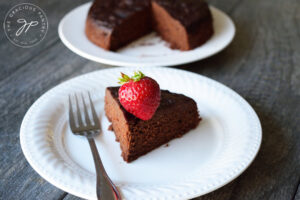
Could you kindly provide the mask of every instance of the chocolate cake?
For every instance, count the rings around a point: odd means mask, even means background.
[[[151,27],[151,19],[150,4],[148,0],[95,0],[89,11],[86,23],[85,31],[88,39],[97,45],[105,49],[110,50],[116,50],[121,47],[127,44],[148,33],[152,30]]]
[[[123,108],[118,99],[118,93],[119,87],[109,87],[106,89],[105,100],[105,111],[107,117],[112,124],[111,127],[115,134],[116,140],[120,142],[120,146],[122,151],[122,157],[126,162],[130,162],[158,147],[166,143],[175,138],[180,137],[197,126],[200,120],[196,104],[194,100],[181,94],[172,93],[166,90],[161,90],[161,101],[159,106],[154,115],[150,120],[144,121],[135,117],[135,116],[129,113]]]
[[[213,32],[212,17],[208,5],[202,0],[95,0],[89,11],[86,22],[85,32],[89,40],[101,47],[108,50],[116,50],[122,47],[154,30],[165,40],[169,42],[171,47],[183,50],[190,50],[206,42],[212,36]]]

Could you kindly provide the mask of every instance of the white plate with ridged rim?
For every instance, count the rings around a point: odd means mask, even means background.
[[[237,177],[248,167],[255,157],[260,147],[262,132],[260,122],[255,112],[245,100],[231,89],[213,80],[200,75],[177,69],[149,67],[150,68],[111,68],[90,73],[74,78],[59,85],[42,95],[31,107],[26,114],[21,125],[20,136],[21,146],[25,156],[32,167],[46,180],[65,191],[83,198],[96,199],[95,188],[96,180],[92,157],[86,139],[72,134],[68,126],[67,107],[68,94],[90,91],[102,125],[103,133],[95,139],[97,146],[108,174],[120,190],[124,199],[171,199],[190,199],[210,192],[224,185]],[[128,74],[138,69],[158,82],[161,88],[186,95],[192,98],[196,101],[202,120],[197,128],[191,131],[182,137],[171,141],[168,146],[164,145],[129,164],[124,162],[120,156],[121,152],[119,145],[115,140],[114,134],[107,130],[109,124],[104,113],[104,94],[106,86],[115,86],[121,71]]]
[[[71,50],[75,53],[83,57],[93,61],[111,65],[130,67],[153,66],[169,66],[187,63],[206,58],[219,52],[229,45],[235,34],[235,27],[230,17],[218,9],[211,6],[210,8],[214,19],[214,34],[204,45],[189,51],[171,50],[166,43],[154,33],[152,33],[140,39],[117,51],[118,52],[107,51],[95,45],[88,40],[84,32],[86,16],[91,5],[91,3],[87,3],[78,7],[66,14],[59,24],[58,30],[59,36],[63,43]]]

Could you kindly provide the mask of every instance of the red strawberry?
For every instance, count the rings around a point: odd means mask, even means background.
[[[147,120],[151,119],[154,114],[160,103],[160,88],[157,82],[153,79],[149,77],[146,77],[143,73],[139,71],[134,73],[134,76],[130,78],[130,77],[122,73],[121,74],[122,78],[119,78],[120,82],[118,83],[123,84],[119,90],[119,100],[123,107],[130,113],[143,120]]]

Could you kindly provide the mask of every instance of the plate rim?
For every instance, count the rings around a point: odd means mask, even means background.
[[[69,15],[78,10],[86,6],[90,6],[93,2],[88,2],[83,4],[76,7],[63,16],[59,23],[58,28],[58,33],[59,37],[65,46],[70,50],[76,54],[82,57],[95,62],[114,66],[133,67],[137,67],[141,66],[146,67],[154,67],[169,66],[173,66],[185,64],[205,59],[214,55],[222,51],[231,44],[234,38],[236,33],[236,29],[235,25],[233,21],[226,13],[219,9],[213,6],[209,6],[212,12],[216,12],[224,16],[232,28],[232,34],[229,39],[225,42],[223,46],[217,50],[213,52],[200,57],[195,56],[191,58],[181,60],[176,62],[174,61],[157,61],[159,62],[148,61],[146,62],[143,60],[138,61],[139,58],[135,58],[138,60],[132,61],[115,60],[110,58],[92,55],[83,51],[69,41],[65,35],[63,31],[63,27],[65,22]],[[129,58],[129,56],[121,55],[118,56],[124,56]],[[195,50],[191,50],[192,53]],[[100,48],[102,47],[97,47]],[[185,53],[187,52],[182,52]]]
[[[117,68],[113,68],[98,70],[81,75],[71,78],[55,86],[47,91],[36,100],[31,106],[26,113],[23,119],[20,129],[20,138],[21,148],[26,159],[30,165],[39,175],[52,184],[62,189],[63,190],[80,197],[85,198],[90,198],[90,196],[86,196],[79,192],[75,190],[71,190],[63,184],[62,184],[50,176],[48,176],[40,169],[36,166],[35,161],[31,159],[30,153],[27,146],[25,146],[24,136],[25,132],[26,125],[30,119],[30,116],[33,115],[33,109],[46,98],[46,97],[60,88],[64,86],[64,84],[74,81],[74,79],[81,79],[103,71],[123,70],[125,68],[119,67]],[[258,125],[257,130],[258,141],[258,145],[254,151],[254,154],[247,160],[247,164],[240,169],[236,173],[221,184],[212,187],[204,192],[195,193],[191,194],[187,194],[182,198],[194,198],[208,193],[220,188],[235,179],[245,171],[251,164],[254,160],[258,153],[261,146],[262,138],[262,129],[260,121],[255,111],[249,103],[241,96],[236,92],[225,85],[219,82],[205,76],[191,72],[179,69],[168,68],[160,67],[151,67],[146,70],[157,70],[155,69],[164,70],[168,70],[182,72],[196,77],[197,76],[213,83],[224,88],[244,103],[253,115],[256,125]],[[132,68],[127,68],[128,70],[132,70]],[[183,199],[181,198],[174,198],[177,199]]]

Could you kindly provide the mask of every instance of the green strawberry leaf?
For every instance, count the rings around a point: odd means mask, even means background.
[[[117,83],[121,84],[128,83],[126,82],[132,81],[136,82],[141,80],[141,79],[145,77],[145,75],[140,71],[135,71],[133,76],[131,77],[130,77],[127,75],[121,72],[121,77],[117,79],[120,81]]]
[[[134,81],[136,82],[141,80],[141,79],[145,77],[145,75],[140,71],[136,72],[134,72],[134,76],[131,77],[133,80]]]

